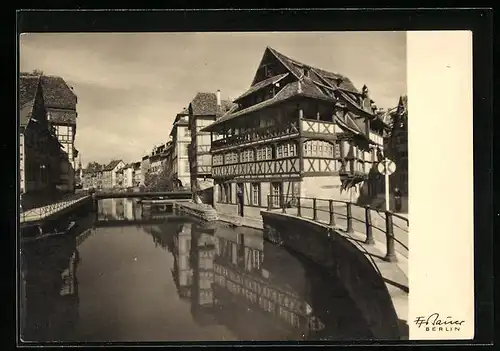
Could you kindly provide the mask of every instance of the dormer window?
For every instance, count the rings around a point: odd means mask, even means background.
[[[366,85],[364,85],[362,89],[362,96],[363,98],[367,97],[369,93],[368,89]]]
[[[310,72],[310,68],[308,67],[304,67],[303,72],[304,72],[304,76],[309,77]]]

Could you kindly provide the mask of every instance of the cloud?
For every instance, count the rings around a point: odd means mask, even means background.
[[[312,65],[348,76],[358,88],[367,85],[373,98],[380,107],[392,107],[396,105],[400,95],[406,94],[406,36],[404,32],[295,32],[259,33],[41,33],[22,35],[20,45],[20,65],[23,72],[41,68],[45,73],[62,76],[75,90],[78,96],[78,119],[76,145],[81,153],[83,162],[94,161],[107,162],[112,158],[122,158],[127,161],[137,160],[155,145],[168,140],[173,120],[178,112],[188,105],[197,92],[221,90],[223,98],[235,98],[248,89],[266,46],[270,46],[290,57]]]

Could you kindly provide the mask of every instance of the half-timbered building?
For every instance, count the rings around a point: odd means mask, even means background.
[[[77,120],[77,113],[76,109],[77,101],[77,96],[74,92],[73,87],[69,86],[63,78],[58,76],[42,75],[41,82],[43,89],[43,96],[47,111],[47,118],[51,126],[55,128],[58,139],[62,146],[63,151],[67,160],[61,163],[61,178],[59,188],[63,191],[74,192],[75,184],[75,171],[77,168],[77,163],[78,151],[75,147],[75,143]]]
[[[55,129],[49,125],[47,120],[46,111],[40,77],[33,75],[21,75],[19,82],[19,115],[20,119],[19,134],[19,152],[20,158],[19,169],[20,193],[23,194],[25,206],[29,203],[28,198],[39,195],[43,197],[49,193],[54,191],[60,180],[60,162],[64,161],[61,157],[61,146],[55,134]]]
[[[292,59],[269,47],[265,51],[254,78],[249,89],[233,101],[236,105],[222,117],[203,129],[219,136],[211,142],[212,164],[212,176],[215,182],[214,195],[219,210],[230,212],[238,211],[240,215],[258,217],[260,208],[268,206],[268,194],[272,194],[273,206],[281,206],[279,199],[288,203],[296,196],[355,201],[360,194],[369,192],[370,173],[377,160],[376,148],[383,148],[383,132],[387,125],[378,117],[366,85],[360,92],[347,77],[307,65]],[[237,202],[242,202],[244,206],[237,206]]]
[[[211,132],[202,131],[202,128],[207,127],[228,111],[233,104],[228,100],[221,100],[221,94],[219,89],[216,93],[198,93],[189,105],[188,109],[189,115],[189,126],[191,141],[189,145],[189,156],[191,184],[196,184],[197,189],[201,191],[210,190],[213,186],[213,182],[211,169],[212,163],[212,158],[210,153],[211,143]],[[204,201],[210,196],[204,196]],[[203,194],[208,195],[208,193]]]

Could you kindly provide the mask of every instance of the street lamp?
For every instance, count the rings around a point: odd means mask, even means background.
[[[41,178],[43,184],[44,181],[45,183],[45,172],[46,166],[45,164],[41,164],[40,167],[40,175],[42,179]]]

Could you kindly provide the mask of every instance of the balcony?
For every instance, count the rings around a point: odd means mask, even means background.
[[[278,125],[267,127],[262,127],[248,131],[242,134],[236,135],[231,136],[223,139],[216,140],[212,142],[212,149],[225,147],[234,146],[245,144],[287,135],[292,135],[298,133],[298,128],[296,122],[285,125]]]
[[[339,175],[342,176],[353,179],[367,179],[369,174],[370,170],[373,166],[371,162],[357,162],[354,160],[348,161],[343,165],[342,165],[339,171]]]

